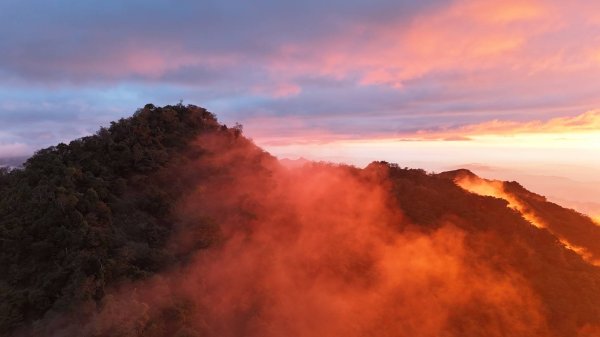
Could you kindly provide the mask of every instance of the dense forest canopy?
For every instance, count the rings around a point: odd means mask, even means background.
[[[600,332],[600,271],[591,258],[599,255],[600,230],[586,216],[551,203],[515,183],[500,183],[503,190],[546,223],[545,229],[536,227],[503,199],[471,193],[456,185],[456,178],[473,174],[464,170],[435,174],[378,161],[362,169],[349,166],[306,162],[289,168],[244,137],[240,125],[229,129],[203,108],[187,105],[158,107],[148,104],[129,118],[114,122],[94,135],[38,151],[19,170],[0,169],[0,336],[284,336],[597,336]],[[578,249],[566,247],[563,240],[573,243]]]
[[[136,279],[146,277],[171,263],[173,258],[164,246],[173,226],[169,218],[169,207],[178,191],[150,178],[152,173],[184,159],[189,142],[204,133],[225,133],[237,136],[237,131],[219,125],[214,115],[199,107],[178,105],[157,108],[149,104],[129,118],[114,122],[107,128],[102,128],[94,135],[39,151],[24,164],[24,169],[9,171],[5,168],[0,174],[0,233],[1,237],[0,274],[0,331],[7,331],[26,322],[32,322],[52,308],[59,311],[71,308],[73,304],[90,300],[97,301],[103,297],[105,286],[123,279]]]

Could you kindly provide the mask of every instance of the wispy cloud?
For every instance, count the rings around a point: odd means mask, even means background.
[[[418,130],[417,132],[404,134],[403,137],[414,140],[470,140],[470,137],[485,136],[511,136],[527,134],[533,135],[538,134],[545,134],[554,135],[558,137],[568,134],[600,134],[600,110],[592,110],[581,114],[570,117],[559,117],[544,121],[540,120],[527,121],[493,120],[475,124],[471,124],[447,128],[429,129]]]
[[[6,158],[22,156],[30,154],[31,148],[25,144],[21,143],[0,143],[0,158]]]

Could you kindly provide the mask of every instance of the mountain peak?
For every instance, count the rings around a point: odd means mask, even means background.
[[[468,177],[469,178],[478,178],[478,176],[474,173],[468,169],[461,168],[461,169],[452,170],[439,173],[438,176],[444,178],[455,180],[455,179]]]

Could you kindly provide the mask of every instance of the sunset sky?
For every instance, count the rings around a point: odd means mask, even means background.
[[[110,121],[127,116],[148,102],[158,105],[182,103],[200,105],[216,113],[224,124],[242,123],[246,135],[271,152],[282,157],[338,161],[361,165],[377,159],[436,171],[465,165],[489,176],[521,181],[555,195],[556,200],[600,203],[600,176],[600,94],[600,3],[593,1],[432,0],[416,1],[388,0],[279,1],[273,0],[245,1],[138,0],[134,1],[37,1],[3,0],[0,9],[0,157],[28,155],[37,149],[90,134]],[[542,177],[552,177],[552,184],[587,187],[586,192],[535,184]]]

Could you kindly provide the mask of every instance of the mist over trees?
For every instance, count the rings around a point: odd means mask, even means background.
[[[220,132],[232,135],[236,132],[218,124],[214,115],[201,108],[180,105],[157,108],[149,104],[129,118],[114,122],[107,128],[102,128],[94,135],[41,150],[25,162],[23,170],[0,171],[0,313],[0,331],[7,331],[21,324],[39,319],[48,309],[66,310],[76,303],[100,300],[104,295],[106,285],[125,279],[137,279],[146,277],[172,263],[173,257],[164,247],[172,227],[169,217],[169,207],[181,192],[150,178],[151,174],[171,163],[186,159],[182,153],[189,142],[201,133]]]
[[[219,123],[213,114],[200,107],[179,105],[159,107],[148,104],[129,118],[114,122],[94,135],[38,151],[18,170],[0,169],[0,335],[15,336],[315,336],[596,336],[600,331],[600,269],[560,243],[552,231],[534,227],[503,200],[467,192],[453,182],[460,171],[435,174],[378,161],[365,168],[309,162],[294,168],[287,168],[243,136],[240,124],[230,128]],[[587,217],[549,202],[512,182],[504,186],[560,232],[595,253],[600,232]]]

